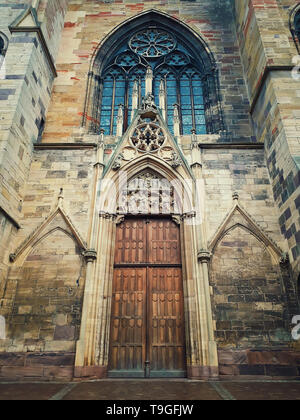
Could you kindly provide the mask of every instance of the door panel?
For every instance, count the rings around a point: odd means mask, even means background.
[[[181,377],[185,375],[185,345],[182,277],[179,227],[173,221],[166,219],[129,219],[117,227],[111,325],[109,376],[114,377]]]
[[[134,220],[128,219],[118,226],[116,236],[115,264],[123,263],[121,264],[147,263],[147,227],[145,221],[141,219]]]
[[[184,371],[185,367],[185,341],[184,330],[183,307],[182,277],[180,268],[149,268],[148,274],[149,288],[150,311],[149,318],[149,338],[150,356],[151,376],[157,376],[157,373],[164,375],[167,371],[172,372]]]
[[[149,221],[148,228],[148,262],[158,264],[181,264],[180,238],[180,234],[178,226],[172,221],[163,219],[159,220],[154,220]]]
[[[116,268],[114,272],[114,280],[112,306],[111,331],[110,362],[110,370],[128,371],[129,370],[139,372],[144,376],[144,362],[146,355],[146,268]]]

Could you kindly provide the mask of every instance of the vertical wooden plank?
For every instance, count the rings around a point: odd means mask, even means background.
[[[149,299],[150,303],[149,335],[151,339],[151,347],[150,351],[151,359],[151,367],[152,371],[183,371],[185,364],[185,343],[184,324],[183,301],[183,289],[181,275],[181,268],[163,267],[151,267],[149,271],[150,293]],[[156,281],[159,277],[159,282]]]
[[[110,349],[110,356],[109,369],[113,371],[116,370],[123,370],[128,371],[134,368],[143,370],[143,358],[145,354],[145,350],[146,316],[145,312],[146,302],[146,268],[115,268],[114,277],[112,307]]]

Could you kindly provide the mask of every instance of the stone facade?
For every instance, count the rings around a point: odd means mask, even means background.
[[[132,175],[146,169],[154,170],[169,179],[188,180],[191,184],[191,200],[195,205],[196,181],[200,184],[199,203],[176,217],[181,226],[184,254],[187,332],[187,371],[190,378],[244,375],[299,376],[299,343],[291,338],[292,317],[299,314],[300,227],[299,222],[300,195],[299,155],[299,81],[292,78],[293,58],[298,52],[290,30],[290,17],[299,2],[291,0],[213,0],[195,1],[161,0],[138,3],[127,0],[113,1],[43,0],[34,2],[3,1],[0,5],[0,33],[9,41],[0,81],[0,311],[6,321],[6,340],[0,340],[0,378],[24,378],[63,379],[105,376],[107,368],[115,225],[121,221],[116,210],[105,202],[99,219],[100,180],[116,182],[119,171],[125,170]],[[220,132],[204,135],[167,136],[167,146],[175,155],[145,158],[140,154],[131,155],[130,129],[120,137],[90,130],[94,123],[92,109],[96,106],[93,73],[99,64],[97,58],[117,27],[135,29],[140,19],[147,19],[147,12],[158,24],[160,19],[183,28],[203,41],[216,63],[223,128]],[[194,210],[201,215],[195,227],[188,223]]]

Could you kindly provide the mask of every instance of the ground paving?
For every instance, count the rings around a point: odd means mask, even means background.
[[[265,380],[247,381],[207,382],[184,380],[101,380],[97,381],[70,383],[0,383],[0,400],[97,400],[124,401],[128,400],[139,401],[185,401],[194,400],[198,401],[209,400],[300,400],[300,381],[269,381]]]

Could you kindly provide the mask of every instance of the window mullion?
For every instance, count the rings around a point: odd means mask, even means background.
[[[123,131],[125,132],[128,126],[129,114],[128,108],[129,106],[129,80],[127,76],[125,79],[125,84],[124,103],[124,118]]]
[[[116,79],[114,76],[113,82],[113,86],[112,107],[111,112],[110,129],[110,135],[113,135],[114,120],[115,106],[115,97],[116,83]]]
[[[182,106],[181,96],[180,89],[180,77],[178,77],[177,76],[176,81],[177,99],[179,115],[180,129],[180,133],[182,136],[183,132],[183,128],[182,115],[181,105]]]
[[[166,124],[168,127],[168,119],[169,121],[168,114],[168,102],[167,85],[167,75],[164,76],[165,94],[165,99],[166,115]]]
[[[92,126],[95,127],[97,123],[99,129],[100,125],[100,124],[102,113],[102,106],[101,106],[103,99],[104,80],[102,78],[100,81],[99,90],[99,94],[97,104],[97,110],[94,113],[93,111],[93,115],[96,115],[98,109],[99,115],[98,113],[97,118],[92,121]]]

